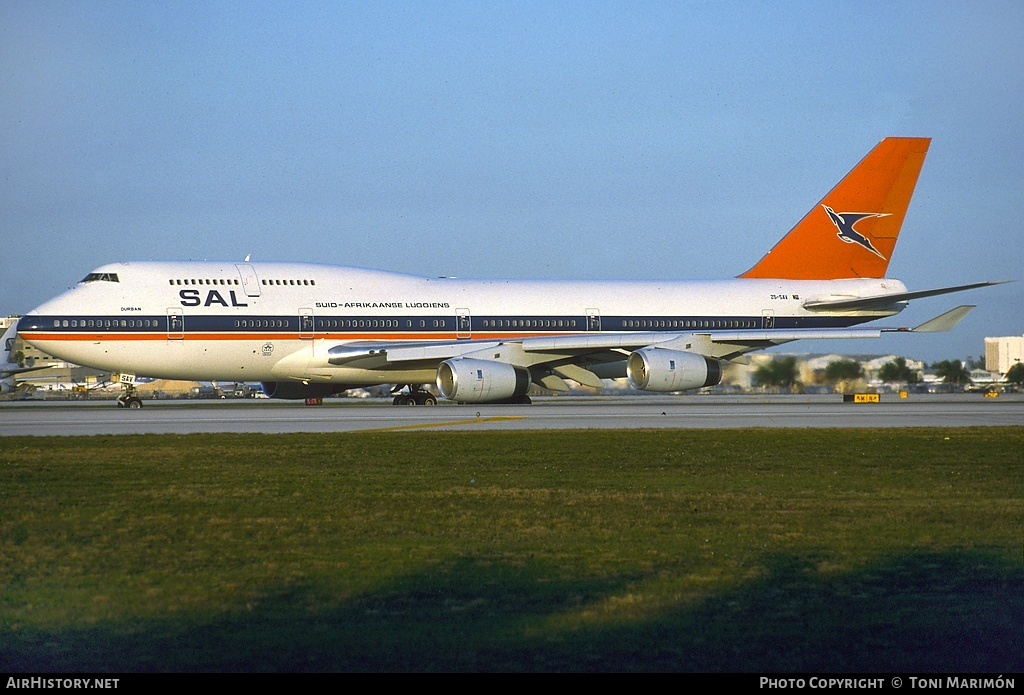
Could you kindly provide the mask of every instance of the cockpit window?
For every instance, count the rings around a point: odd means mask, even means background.
[[[100,281],[119,282],[118,275],[115,273],[90,273],[80,282],[85,283]]]

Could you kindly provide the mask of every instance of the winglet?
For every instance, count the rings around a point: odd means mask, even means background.
[[[975,305],[963,305],[955,308],[919,325],[911,330],[913,332],[945,332],[950,330],[954,327],[971,311],[975,308]]]
[[[929,138],[889,137],[880,143],[753,267],[738,277],[806,280],[884,277],[930,142]]]

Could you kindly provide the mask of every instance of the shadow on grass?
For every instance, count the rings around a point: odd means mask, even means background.
[[[1024,577],[1022,565],[979,553],[897,555],[850,574],[820,573],[810,558],[782,555],[767,559],[767,574],[736,589],[715,594],[691,606],[646,617],[602,621],[568,619],[590,609],[597,615],[610,597],[644,591],[637,578],[567,579],[552,567],[508,565],[464,559],[395,582],[375,593],[339,602],[324,588],[305,586],[281,592],[254,607],[226,616],[97,626],[52,634],[0,628],[4,671],[468,671],[622,671],[1017,672],[1024,670]]]

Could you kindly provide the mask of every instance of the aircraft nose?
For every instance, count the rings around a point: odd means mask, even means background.
[[[68,316],[75,313],[72,309],[68,296],[74,290],[69,290],[41,304],[25,314],[19,321],[19,333],[27,333],[33,331],[45,330],[53,327],[52,323],[53,317]]]

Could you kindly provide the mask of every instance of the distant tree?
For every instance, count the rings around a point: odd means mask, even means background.
[[[830,383],[841,392],[846,392],[852,388],[854,383],[864,376],[864,370],[859,362],[852,360],[840,360],[829,363],[824,370],[824,378],[825,382]]]
[[[945,360],[932,365],[938,376],[942,379],[944,383],[956,386],[966,384],[971,382],[970,373],[959,360]]]
[[[789,357],[777,358],[757,368],[753,376],[754,384],[760,386],[773,386],[790,388],[797,383],[798,373],[795,357]]]
[[[1019,385],[1024,384],[1024,363],[1015,363],[1008,371],[1006,375],[1006,382]]]
[[[889,383],[902,383],[912,384],[920,382],[920,376],[918,372],[907,365],[905,358],[901,357],[897,357],[891,362],[885,364],[879,371],[879,379],[884,382]]]
[[[825,370],[825,377],[828,382],[849,381],[856,380],[864,375],[864,370],[859,362],[852,360],[838,360],[828,364]]]

